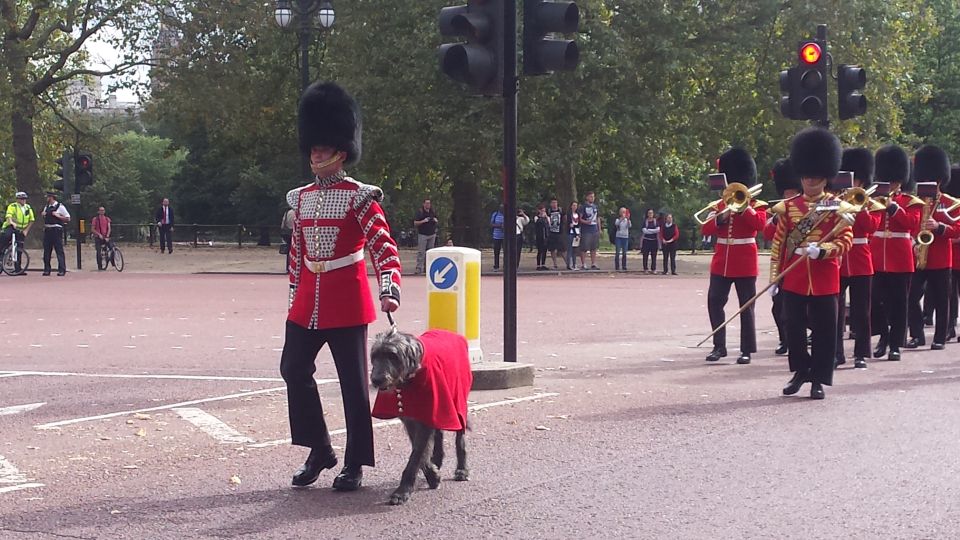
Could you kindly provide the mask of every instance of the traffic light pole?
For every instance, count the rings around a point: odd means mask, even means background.
[[[517,33],[516,0],[505,0],[504,6],[503,113],[503,168],[504,220],[503,224],[505,245],[504,264],[504,317],[504,344],[503,359],[507,362],[517,362],[517,273],[519,249],[516,231],[517,201],[517,146],[518,114]]]

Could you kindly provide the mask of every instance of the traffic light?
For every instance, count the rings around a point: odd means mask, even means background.
[[[579,63],[579,50],[576,42],[572,40],[549,38],[545,36],[552,34],[569,34],[577,32],[579,28],[579,10],[576,3],[567,1],[524,0],[523,53],[523,74],[528,75],[540,75],[558,71],[573,71]]]
[[[454,80],[468,84],[481,95],[494,96],[502,95],[503,88],[504,38],[504,0],[468,0],[468,5],[441,8],[439,19],[440,32],[444,36],[455,36],[465,39],[466,43],[443,44],[438,50],[441,70]]]
[[[798,66],[780,72],[780,88],[787,94],[781,97],[781,113],[788,118],[798,120],[814,120],[824,123],[828,122],[827,105],[827,89],[828,75],[826,47],[826,41],[817,39],[800,42],[798,49]]]
[[[75,173],[73,155],[69,152],[64,152],[63,156],[55,160],[58,167],[56,173],[59,179],[54,181],[53,185],[54,189],[58,190],[66,194],[73,193],[74,189],[74,177]]]
[[[839,119],[844,120],[865,114],[867,109],[867,98],[860,92],[865,86],[867,81],[865,69],[859,66],[842,64],[838,68],[837,74],[838,86],[838,105]]]
[[[91,154],[78,154],[75,159],[75,192],[80,193],[86,187],[92,185],[94,180],[93,175],[93,162]]]

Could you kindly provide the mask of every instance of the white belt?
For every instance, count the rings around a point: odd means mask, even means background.
[[[855,245],[864,245],[869,244],[869,238],[864,237],[862,238],[853,238],[852,240],[852,244]]]
[[[913,236],[908,232],[879,231],[874,233],[874,236],[880,238],[902,238],[909,239]]]
[[[364,256],[364,251],[360,250],[349,255],[335,259],[320,261],[311,261],[304,255],[303,262],[307,269],[314,273],[323,273],[350,266],[363,260]]]
[[[716,238],[716,244],[733,245],[740,245],[755,244],[757,239],[753,238],[738,238],[734,239],[724,238]]]

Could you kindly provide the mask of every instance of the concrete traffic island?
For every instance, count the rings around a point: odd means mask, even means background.
[[[515,388],[533,385],[534,377],[534,366],[530,364],[507,362],[477,362],[472,365],[473,383],[472,390],[495,390]]]

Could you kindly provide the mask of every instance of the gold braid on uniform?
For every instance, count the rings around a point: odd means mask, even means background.
[[[772,242],[771,249],[770,282],[775,282],[779,276],[782,246],[786,231],[786,205],[784,200],[771,207],[771,211],[777,218],[777,228]]]

